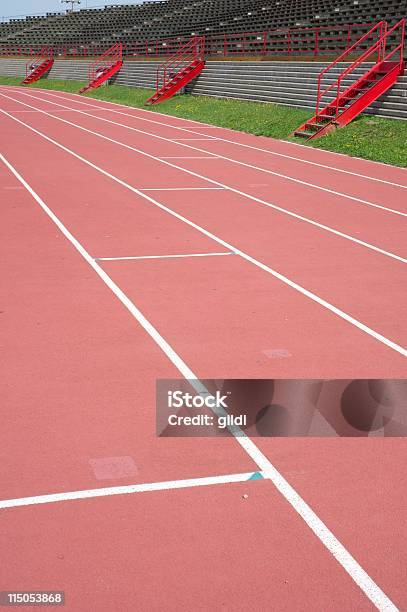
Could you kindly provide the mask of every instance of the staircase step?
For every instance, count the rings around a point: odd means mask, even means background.
[[[146,102],[146,104],[154,104],[160,101],[171,97],[184,86],[185,86],[196,76],[201,72],[205,63],[195,60],[188,65],[184,67],[165,84],[151,97]],[[200,65],[201,63],[201,70],[197,71]]]
[[[309,138],[312,136],[314,136],[314,132],[300,131],[295,131],[294,134],[296,136],[304,138]]]
[[[315,117],[315,118],[317,122],[323,122],[325,121],[330,122],[332,119],[332,117],[325,115],[320,114]]]
[[[319,131],[320,127],[324,127],[315,123],[307,122],[305,125],[306,130],[314,132]]]

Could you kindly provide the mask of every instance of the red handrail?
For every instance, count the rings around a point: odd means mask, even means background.
[[[378,60],[372,68],[355,82],[352,86],[347,88],[344,94],[348,91],[356,86],[363,80],[369,76],[375,71],[377,66],[383,62],[388,61],[398,51],[400,51],[399,65],[401,69],[404,63],[403,53],[405,30],[405,19],[402,19],[389,30],[386,22],[385,24],[384,33],[380,40],[378,41],[349,67],[338,77],[338,89],[336,109],[336,117],[338,116],[339,110],[339,98],[342,80],[351,72],[356,68],[364,61],[369,58],[372,53],[378,52]],[[391,51],[387,55],[385,54],[388,37],[399,29],[400,27],[401,39],[399,44]]]
[[[221,34],[206,37],[206,49],[207,55],[215,54],[224,56],[244,53],[262,55],[298,55],[307,54],[316,56],[324,54],[331,54],[344,48],[346,49],[350,46],[357,35],[357,30],[364,30],[372,28],[372,24],[349,24],[342,26],[322,26],[303,28],[273,29],[274,30]],[[331,49],[334,42],[338,44],[336,51]],[[166,44],[170,45],[172,41],[168,40]]]
[[[350,47],[346,50],[326,67],[321,71],[318,80],[317,102],[316,113],[317,115],[319,112],[320,104],[322,97],[326,95],[330,91],[335,87],[335,82],[329,86],[323,91],[321,91],[322,79],[325,75],[329,71],[340,62],[342,61],[349,55],[368,38],[373,34],[380,31],[380,36],[382,36],[383,29],[385,22],[381,21],[374,26],[364,35]]]
[[[373,24],[361,24],[357,23],[340,26],[319,26],[315,27],[278,29],[262,31],[238,33],[229,33],[206,36],[206,55],[216,55],[225,56],[243,53],[253,55],[279,55],[283,56],[298,55],[309,55],[320,56],[324,54],[333,54],[349,47],[358,35],[357,31],[370,29]],[[136,41],[123,45],[123,53],[131,56],[158,57],[164,55],[171,55],[181,46],[189,41],[183,37],[176,38]],[[65,44],[54,48],[54,56],[73,57],[95,57],[105,51],[101,45],[92,45],[82,48],[74,44],[69,47]],[[38,51],[27,47],[25,51],[19,47],[11,47],[4,45],[0,45],[0,55],[14,55],[18,56],[36,53]],[[335,43],[335,49],[332,48]]]
[[[88,68],[88,75],[89,83],[93,81],[98,75],[103,73],[106,69],[117,63],[122,61],[123,51],[123,46],[121,42],[119,42],[110,47],[106,52],[90,64]]]
[[[336,97],[335,101],[336,105],[335,116],[333,118],[337,119],[340,107],[339,106],[340,98],[372,74],[382,62],[387,61],[399,51],[399,60],[400,70],[404,64],[403,54],[405,35],[405,19],[403,18],[389,30],[387,22],[382,21],[377,24],[366,34],[333,62],[321,71],[318,80],[318,89],[316,109],[316,116],[320,111],[322,98],[336,87]],[[358,46],[368,38],[372,34],[379,32],[379,38],[349,66],[343,70],[336,80],[322,91],[321,86],[322,79],[330,70],[347,56],[356,50]],[[341,90],[342,81],[346,77],[368,59],[377,52],[377,59],[373,67],[360,77],[342,93]],[[400,42],[386,56],[386,49],[389,37],[398,30],[400,30]]]
[[[172,55],[169,59],[158,67],[156,79],[156,90],[157,92],[169,82],[182,67],[187,65],[194,61],[204,61],[205,53],[205,37],[194,37],[185,44],[180,47],[177,52]]]
[[[38,56],[37,55],[34,59],[30,59],[26,64],[25,70],[26,72],[26,78],[32,73],[35,68],[48,59],[53,59],[53,49],[48,47],[42,47]]]

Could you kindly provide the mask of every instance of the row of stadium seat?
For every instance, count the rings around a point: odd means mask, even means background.
[[[23,20],[14,20],[0,25],[0,44],[21,49],[25,54],[33,47],[39,47],[45,44],[56,47],[64,45],[70,53],[73,48],[108,46],[119,40],[129,47],[135,41],[151,40],[178,36],[205,35],[260,31],[298,27],[330,26],[337,28],[346,23],[375,22],[382,19],[394,24],[405,12],[399,0],[167,0],[133,5],[106,6],[102,9],[89,9],[67,14],[51,13],[44,17],[28,17]]]

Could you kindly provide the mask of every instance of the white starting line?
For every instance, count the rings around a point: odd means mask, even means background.
[[[121,495],[148,492],[204,486],[235,483],[247,481],[251,481],[263,479],[263,472],[252,472],[195,478],[189,479],[147,483],[91,489],[40,495],[4,500],[0,501],[0,509],[51,503],[116,495]]]
[[[236,253],[228,251],[230,252],[197,253],[183,254],[157,255],[135,256],[113,257],[96,257],[94,261],[112,261],[135,260],[158,259],[184,258],[195,257],[207,257],[216,256],[235,255]]]

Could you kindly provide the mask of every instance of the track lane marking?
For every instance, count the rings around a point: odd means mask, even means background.
[[[19,498],[0,500],[0,509],[11,508],[84,499],[149,492],[189,488],[222,484],[227,484],[243,482],[257,482],[262,479],[252,479],[253,472],[213,476],[176,480],[145,483],[90,489],[30,496]],[[262,472],[258,472],[262,477]]]
[[[310,507],[254,443],[251,439],[238,428],[234,428],[231,432],[237,442],[253,460],[261,470],[263,477],[270,480],[281,494],[298,514],[366,596],[381,612],[398,612],[397,608],[391,600],[356,560]],[[150,322],[120,288],[92,258],[86,250],[25,180],[12,164],[0,153],[0,159],[10,171],[23,186],[66,238],[141,325],[176,367],[184,378],[189,379],[198,393],[207,395],[209,392],[188,366]]]
[[[214,139],[217,140],[217,138],[216,137],[208,136],[209,137],[201,138],[186,138],[168,139],[169,140],[174,142],[181,141],[209,141]]]
[[[224,188],[222,187],[172,187],[170,188],[139,188],[141,192],[142,191],[195,191],[220,190],[224,190]]]
[[[328,170],[355,176],[371,181],[378,182],[404,189],[407,189],[407,184],[402,184],[379,178],[339,168],[325,164],[282,153],[236,141],[218,137],[214,137],[197,132],[189,128],[185,128],[178,126],[174,126],[168,123],[162,122],[128,113],[117,111],[109,107],[101,107],[100,105],[83,102],[83,97],[69,91],[73,96],[77,96],[81,100],[71,100],[78,103],[98,109],[118,113],[141,120],[188,132],[229,143],[238,146],[260,151],[272,155],[323,168]],[[214,126],[190,119],[173,116],[174,118],[192,122],[202,126],[206,129],[221,129],[231,131],[235,133],[233,129],[220,126]],[[146,113],[153,113],[150,111],[113,102],[101,100],[100,102],[130,109]],[[48,90],[38,88],[40,92],[66,101],[67,97],[52,93]],[[387,167],[388,165],[381,162],[356,157],[354,158],[366,163],[376,164]],[[282,140],[282,142],[309,150],[309,147],[299,143]],[[326,153],[348,158],[347,154],[329,151]],[[168,118],[172,116],[154,111],[154,114]]]
[[[389,251],[384,250],[377,246],[318,222],[271,203],[267,201],[210,178],[167,161],[132,146],[99,133],[52,114],[46,111],[38,111],[54,119],[83,131],[99,137],[105,140],[159,162],[222,188],[230,191],[255,202],[276,210],[288,216],[304,222],[364,247],[407,265],[407,259]],[[29,104],[20,101],[0,93],[0,96],[14,100],[25,106],[32,108]],[[19,121],[18,119],[9,115],[14,121]],[[90,115],[82,111],[77,111],[85,115]],[[111,121],[105,120],[116,125],[121,125]],[[407,214],[399,213],[405,217]],[[6,111],[1,110],[1,112],[6,113]]]
[[[212,160],[217,159],[217,156],[211,155],[209,156],[160,156],[160,159],[203,159]]]
[[[13,110],[8,109],[8,112],[15,114],[34,114],[40,112],[39,110]],[[73,111],[75,110],[70,108],[66,110],[62,109],[56,112],[64,113],[71,112],[75,112]],[[51,103],[53,103],[49,101],[38,97],[36,97],[36,99],[44,101]]]
[[[182,258],[199,257],[222,256],[231,255],[235,255],[235,252],[227,252],[198,253],[182,254],[160,255],[134,256],[114,257],[95,257],[94,259],[97,261],[111,261],[134,260],[160,259]]]

